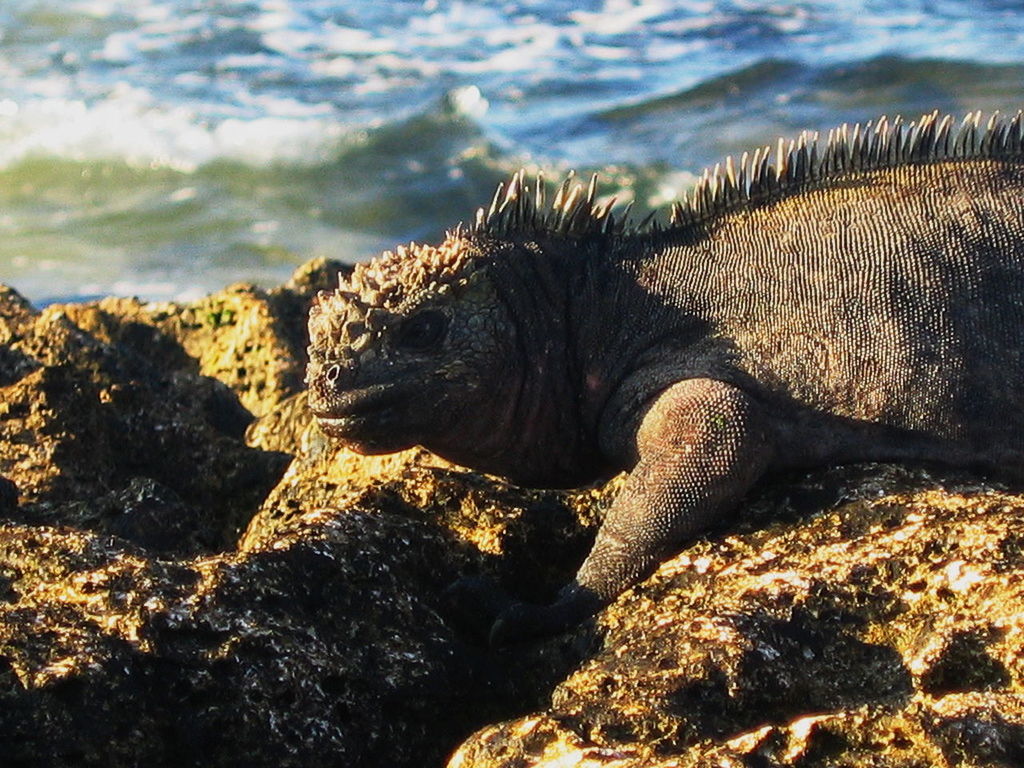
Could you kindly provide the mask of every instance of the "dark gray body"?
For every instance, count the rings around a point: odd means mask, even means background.
[[[785,468],[868,460],[926,460],[1024,476],[1024,132],[1020,115],[1008,125],[993,120],[982,134],[973,114],[958,135],[932,114],[904,131],[884,123],[831,138],[819,159],[817,145],[803,141],[770,165],[765,152],[704,180],[668,226],[628,232],[588,195],[564,186],[549,213],[516,176],[469,233],[457,231],[438,249],[419,247],[386,256],[316,306],[311,314],[311,404],[325,430],[363,450],[387,450],[418,442],[460,463],[534,485],[575,486],[623,469],[631,471],[576,579],[553,606],[512,605],[497,618],[491,637],[499,641],[558,631],[586,616],[650,572],[665,555],[738,506],[744,494],[765,474]],[[435,399],[437,416],[425,419],[415,405]]]
[[[656,234],[589,262],[590,271],[577,308],[584,366],[596,371],[622,370],[611,379],[651,379],[635,386],[642,400],[661,386],[684,378],[707,377],[735,384],[770,409],[781,432],[777,462],[797,464],[908,457],[963,462],[968,454],[989,465],[1024,462],[1024,162],[960,161],[871,171],[846,179],[840,188],[826,188],[717,219],[706,230]],[[615,318],[616,334],[610,339],[605,318]]]

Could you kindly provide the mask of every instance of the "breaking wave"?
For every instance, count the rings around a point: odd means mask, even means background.
[[[39,302],[103,292],[155,298],[190,297],[237,280],[279,283],[296,264],[318,254],[355,261],[402,240],[436,237],[488,198],[496,182],[523,164],[555,175],[569,168],[601,172],[608,185],[643,208],[668,201],[706,165],[777,136],[898,112],[908,117],[925,111],[1014,110],[1024,104],[1024,13],[1005,0],[783,3],[740,0],[514,0],[502,3],[462,0],[304,0],[68,0],[57,13],[48,0],[8,0],[0,6],[0,77],[0,277]]]

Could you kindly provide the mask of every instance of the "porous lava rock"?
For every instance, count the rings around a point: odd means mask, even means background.
[[[483,724],[534,704],[579,659],[564,653],[492,654],[448,619],[445,588],[464,572],[505,569],[544,558],[528,540],[562,528],[580,556],[588,538],[565,494],[554,499],[462,473],[421,451],[368,460],[325,442],[303,408],[304,318],[313,293],[335,285],[343,266],[318,260],[300,269],[289,283],[271,292],[238,285],[189,305],[112,298],[36,309],[9,288],[0,297],[0,765],[402,766],[441,765],[461,739]],[[550,558],[548,589],[569,575],[572,565]]]
[[[451,760],[451,768],[573,765],[624,768],[683,766],[941,766],[1018,766],[1024,760],[1024,498],[964,476],[877,466],[823,470],[762,491],[737,531],[693,545],[604,612],[596,623],[602,641],[596,653],[557,685],[547,706],[534,714],[484,728],[465,743]]]
[[[570,577],[590,545],[600,514],[623,480],[576,491],[536,492],[455,467],[419,448],[381,457],[360,457],[324,439],[307,412],[303,390],[305,312],[315,291],[332,287],[346,267],[318,259],[274,291],[239,285],[187,305],[112,298],[36,309],[10,289],[0,289],[0,765],[188,766],[598,766],[624,768],[683,766],[1017,766],[1024,757],[1024,496],[963,473],[878,465],[826,469],[772,479],[755,493],[736,517],[666,562],[653,576],[572,633],[529,645],[490,650],[484,641],[488,618],[468,612],[445,588],[461,576],[487,576],[521,599],[545,601]]]

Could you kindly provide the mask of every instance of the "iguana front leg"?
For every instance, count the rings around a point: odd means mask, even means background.
[[[593,613],[653,571],[660,561],[684,542],[708,527],[712,521],[728,513],[763,473],[773,459],[775,448],[763,409],[739,388],[713,379],[688,379],[674,384],[655,399],[640,418],[634,444],[637,461],[620,495],[613,502],[591,551],[571,584],[564,588],[553,606],[513,605],[497,618],[491,632],[491,643],[500,644],[564,631]]]

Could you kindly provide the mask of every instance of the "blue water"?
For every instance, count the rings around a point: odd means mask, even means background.
[[[887,115],[915,116],[931,109],[1014,112],[1024,105],[1024,4],[1009,0],[798,2],[508,0],[504,2],[340,0],[3,0],[0,8],[0,278],[38,302],[110,293],[156,299],[191,298],[234,282],[281,283],[296,265],[318,254],[353,261],[409,239],[434,239],[485,201],[498,181],[522,165],[555,176],[569,168],[600,172],[608,188],[642,208],[661,205],[687,186],[705,166],[783,135]]]

